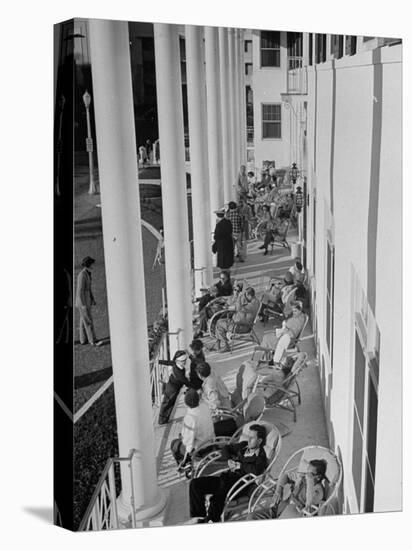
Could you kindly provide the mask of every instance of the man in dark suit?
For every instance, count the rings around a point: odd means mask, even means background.
[[[264,447],[266,440],[266,430],[264,426],[257,424],[252,424],[249,429],[248,440],[239,443],[226,446],[222,451],[222,456],[228,459],[229,470],[224,472],[219,476],[202,476],[192,480],[189,487],[190,509],[190,517],[198,518],[198,523],[219,522],[224,506],[226,496],[232,486],[242,477],[247,474],[253,474],[258,476],[264,472],[267,466],[267,459]],[[212,494],[207,514],[205,506],[205,498],[206,494]]]
[[[96,305],[96,303],[92,291],[92,275],[91,270],[92,266],[96,261],[88,255],[82,261],[82,265],[83,269],[79,272],[77,279],[76,301],[75,304],[79,311],[80,318],[79,329],[80,343],[84,344],[88,343],[94,346],[98,346],[102,345],[102,341],[96,341],[95,333],[92,314],[92,306]]]

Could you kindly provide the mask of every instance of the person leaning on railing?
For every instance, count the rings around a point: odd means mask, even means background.
[[[190,388],[189,372],[186,372],[186,364],[189,356],[185,350],[177,350],[172,361],[164,360],[159,360],[159,364],[171,367],[171,371],[163,393],[163,397],[159,413],[159,417],[158,421],[160,425],[168,423],[172,411],[181,389],[185,386]]]

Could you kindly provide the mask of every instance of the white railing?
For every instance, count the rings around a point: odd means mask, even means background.
[[[128,457],[122,458],[121,457],[109,458],[100,477],[88,507],[79,527],[79,531],[93,531],[118,529],[120,525],[117,508],[117,497],[115,477],[115,464],[119,464],[122,462],[128,462],[130,474],[131,495],[130,500],[130,509],[131,527],[136,528],[135,507],[135,499],[133,485],[132,460],[137,451],[132,448]]]
[[[288,66],[287,89],[287,93],[307,94],[307,70],[304,66],[304,58],[300,56],[288,56]]]
[[[163,384],[167,379],[167,366],[159,364],[159,360],[168,360],[169,356],[168,333],[164,331],[155,351],[154,356],[150,361],[150,379],[152,402],[154,410],[154,414],[156,413],[156,409],[161,406]]]

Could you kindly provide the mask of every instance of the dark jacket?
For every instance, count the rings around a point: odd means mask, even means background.
[[[222,458],[227,459],[231,458],[241,464],[240,470],[235,471],[240,477],[250,473],[258,476],[265,472],[268,463],[265,451],[263,447],[260,448],[258,455],[253,455],[249,457],[245,457],[244,454],[248,445],[246,441],[243,441],[239,443],[228,445],[222,449]]]
[[[217,266],[221,269],[227,269],[231,268],[234,262],[234,249],[232,233],[232,225],[229,219],[222,218],[216,225],[214,235],[214,241],[212,251],[217,254]]]
[[[232,282],[231,282],[229,278],[225,283],[222,283],[222,281],[219,281],[216,285],[218,289],[217,296],[217,297],[226,296],[230,296],[233,292]]]

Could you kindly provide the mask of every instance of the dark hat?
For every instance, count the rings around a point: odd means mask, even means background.
[[[89,256],[85,256],[87,257],[83,258],[81,266],[82,265],[84,267],[88,267],[94,263],[95,263],[95,259]]]

